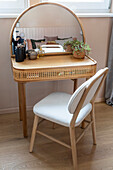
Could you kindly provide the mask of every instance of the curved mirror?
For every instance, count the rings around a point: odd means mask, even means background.
[[[19,19],[13,32],[13,44],[12,46],[13,50],[12,50],[14,55],[15,51],[15,47],[18,43],[22,43],[25,45],[26,51],[29,50],[33,49],[36,51],[38,51],[40,47],[42,49],[44,53],[52,53],[65,52],[65,50],[63,46],[66,41],[70,41],[74,39],[81,41],[84,39],[82,29],[80,24],[76,17],[71,12],[59,5],[53,4],[45,4],[43,3],[41,4],[30,9]]]

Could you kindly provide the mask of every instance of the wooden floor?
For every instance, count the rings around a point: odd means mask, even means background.
[[[32,126],[33,120],[33,113],[28,111],[28,130],[29,136],[27,139],[23,138],[22,131],[22,122],[19,121],[19,117],[18,113],[16,114],[8,114],[0,115],[0,170],[72,170],[72,166],[71,151],[68,149],[41,136],[38,134],[35,143],[34,151],[31,155],[29,152],[29,144]],[[77,145],[78,158],[79,170],[113,170],[113,108],[103,103],[101,104],[96,104],[95,108],[96,112],[96,116],[97,138],[97,145],[93,146],[92,142],[92,138],[91,129],[88,130],[85,135]],[[57,138],[68,143],[69,143],[69,136],[68,129],[57,125],[55,129],[52,129],[52,123],[44,121],[40,126],[40,129],[47,132]]]

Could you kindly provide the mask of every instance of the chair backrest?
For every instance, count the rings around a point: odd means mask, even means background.
[[[80,109],[90,102],[93,102],[101,85],[107,74],[108,70],[107,66],[106,68],[100,70],[92,77],[81,85],[73,94],[70,99],[68,103],[68,109],[70,113],[74,114],[79,106],[78,113],[80,110]],[[77,115],[76,116],[77,118]]]

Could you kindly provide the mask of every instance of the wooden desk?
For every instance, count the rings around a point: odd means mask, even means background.
[[[53,56],[48,56],[40,57],[39,59],[35,60],[29,60],[27,59],[20,63],[19,62],[15,62],[15,59],[13,58],[11,59],[12,63],[13,72],[14,80],[19,83],[18,84],[19,103],[20,119],[23,120],[23,131],[24,137],[27,137],[27,127],[26,108],[26,101],[25,88],[25,84],[26,82],[43,81],[58,80],[71,79],[75,80],[78,78],[86,78],[90,77],[94,75],[96,71],[96,61],[87,56],[85,59],[76,59],[71,55],[55,55]]]

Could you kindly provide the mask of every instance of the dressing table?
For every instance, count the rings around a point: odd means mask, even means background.
[[[17,33],[24,33],[26,39],[42,39],[45,34],[52,37],[56,35],[62,40],[69,39],[66,37],[75,37],[80,40],[85,42],[84,30],[77,16],[69,9],[59,4],[54,3],[50,3],[44,2],[46,3],[39,3],[27,9],[17,18],[12,27],[10,36],[11,58],[12,67],[14,80],[18,83],[18,87],[19,105],[20,118],[23,122],[23,133],[24,137],[27,137],[27,125],[26,104],[25,83],[33,82],[38,81],[48,81],[61,80],[72,79],[74,82],[74,91],[76,88],[76,83],[78,78],[88,78],[92,76],[96,73],[96,68],[97,62],[90,57],[86,55],[84,59],[75,59],[71,53],[61,52],[54,52],[48,53],[40,57],[35,60],[30,60],[27,58],[22,62],[15,62],[15,54],[13,54],[12,38],[16,36]],[[62,12],[62,16],[60,16],[61,14]]]

